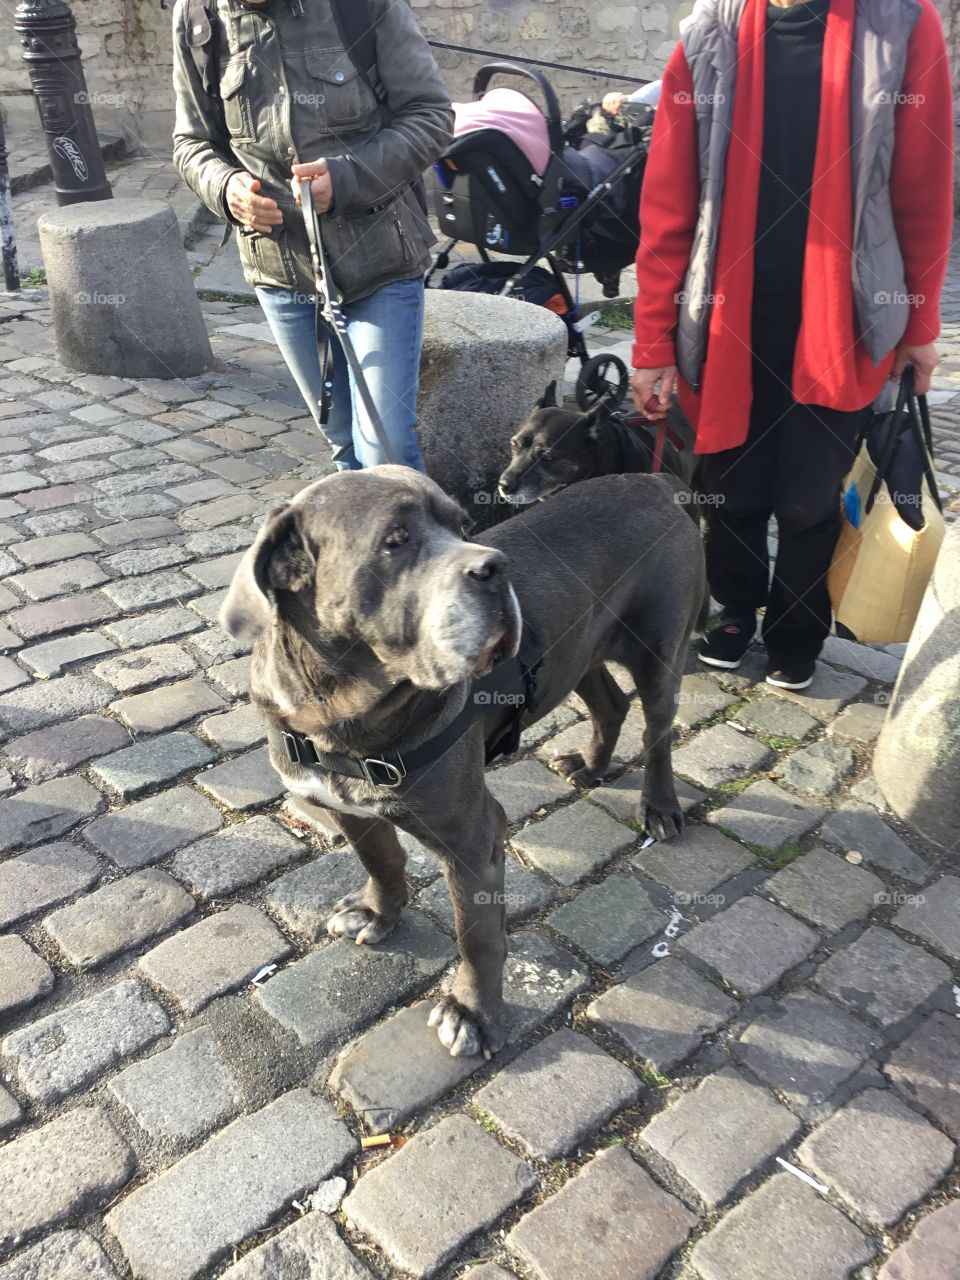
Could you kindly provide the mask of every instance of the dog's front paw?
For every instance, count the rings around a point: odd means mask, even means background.
[[[482,1017],[479,1013],[469,1010],[452,995],[447,994],[435,1005],[429,1016],[428,1025],[436,1029],[441,1042],[449,1051],[451,1056],[462,1057],[476,1056],[482,1053],[485,1059],[489,1060],[505,1041],[501,1023]]]
[[[639,816],[645,831],[657,841],[667,841],[681,834],[684,827],[684,817],[678,802],[675,799],[672,803],[658,804],[646,801],[641,804]]]
[[[574,786],[581,788],[591,788],[597,785],[600,780],[593,771],[587,767],[583,755],[579,752],[571,752],[556,756],[549,761],[549,767]]]
[[[346,896],[336,903],[326,925],[327,933],[334,937],[350,937],[360,944],[376,944],[388,936],[398,922],[399,913],[389,916],[375,910],[367,904],[364,893],[360,892]]]

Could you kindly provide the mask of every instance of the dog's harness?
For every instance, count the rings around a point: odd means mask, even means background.
[[[269,743],[292,763],[304,768],[363,781],[375,786],[394,788],[399,786],[407,775],[440,759],[469,729],[479,715],[492,706],[501,705],[511,708],[510,718],[485,741],[485,763],[489,764],[501,755],[514,753],[518,748],[525,716],[537,706],[537,677],[544,658],[525,627],[517,655],[501,663],[490,673],[474,681],[463,708],[447,726],[431,739],[403,753],[385,752],[376,756],[363,757],[322,751],[310,737],[296,732],[270,728],[268,735]]]

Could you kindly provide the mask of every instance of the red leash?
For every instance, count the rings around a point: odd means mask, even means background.
[[[685,449],[684,443],[680,436],[668,426],[667,419],[663,418],[656,423],[656,431],[651,464],[651,474],[659,474],[663,468],[663,453],[667,439],[677,453],[683,453]],[[649,419],[638,413],[633,413],[625,416],[625,421],[632,427],[641,426],[648,429],[652,424]]]
[[[652,458],[651,469],[651,474],[658,474],[662,469],[662,464],[663,452],[668,430],[666,420],[664,419],[658,421]]]

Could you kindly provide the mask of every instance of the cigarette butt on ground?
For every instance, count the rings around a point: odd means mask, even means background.
[[[408,1140],[406,1136],[398,1133],[365,1136],[361,1138],[361,1149],[375,1149],[386,1146],[397,1148],[404,1146]]]
[[[376,1148],[390,1145],[394,1142],[391,1134],[382,1134],[376,1135],[365,1136],[361,1138],[361,1149],[367,1149]]]

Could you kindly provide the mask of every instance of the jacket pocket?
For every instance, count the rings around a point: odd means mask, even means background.
[[[241,261],[246,277],[255,285],[293,289],[296,284],[296,275],[285,228],[281,227],[272,235],[241,229],[238,238]]]
[[[412,261],[419,262],[428,249],[438,243],[414,189],[407,189],[398,199],[394,207],[406,243],[410,248]]]
[[[316,109],[318,126],[329,133],[344,127],[368,122],[375,107],[375,97],[343,49],[305,51],[306,87],[305,102],[299,105]]]
[[[253,142],[255,138],[253,111],[249,81],[249,67],[245,58],[235,58],[226,63],[220,77],[220,95],[222,100],[225,120],[231,139],[241,142]]]

